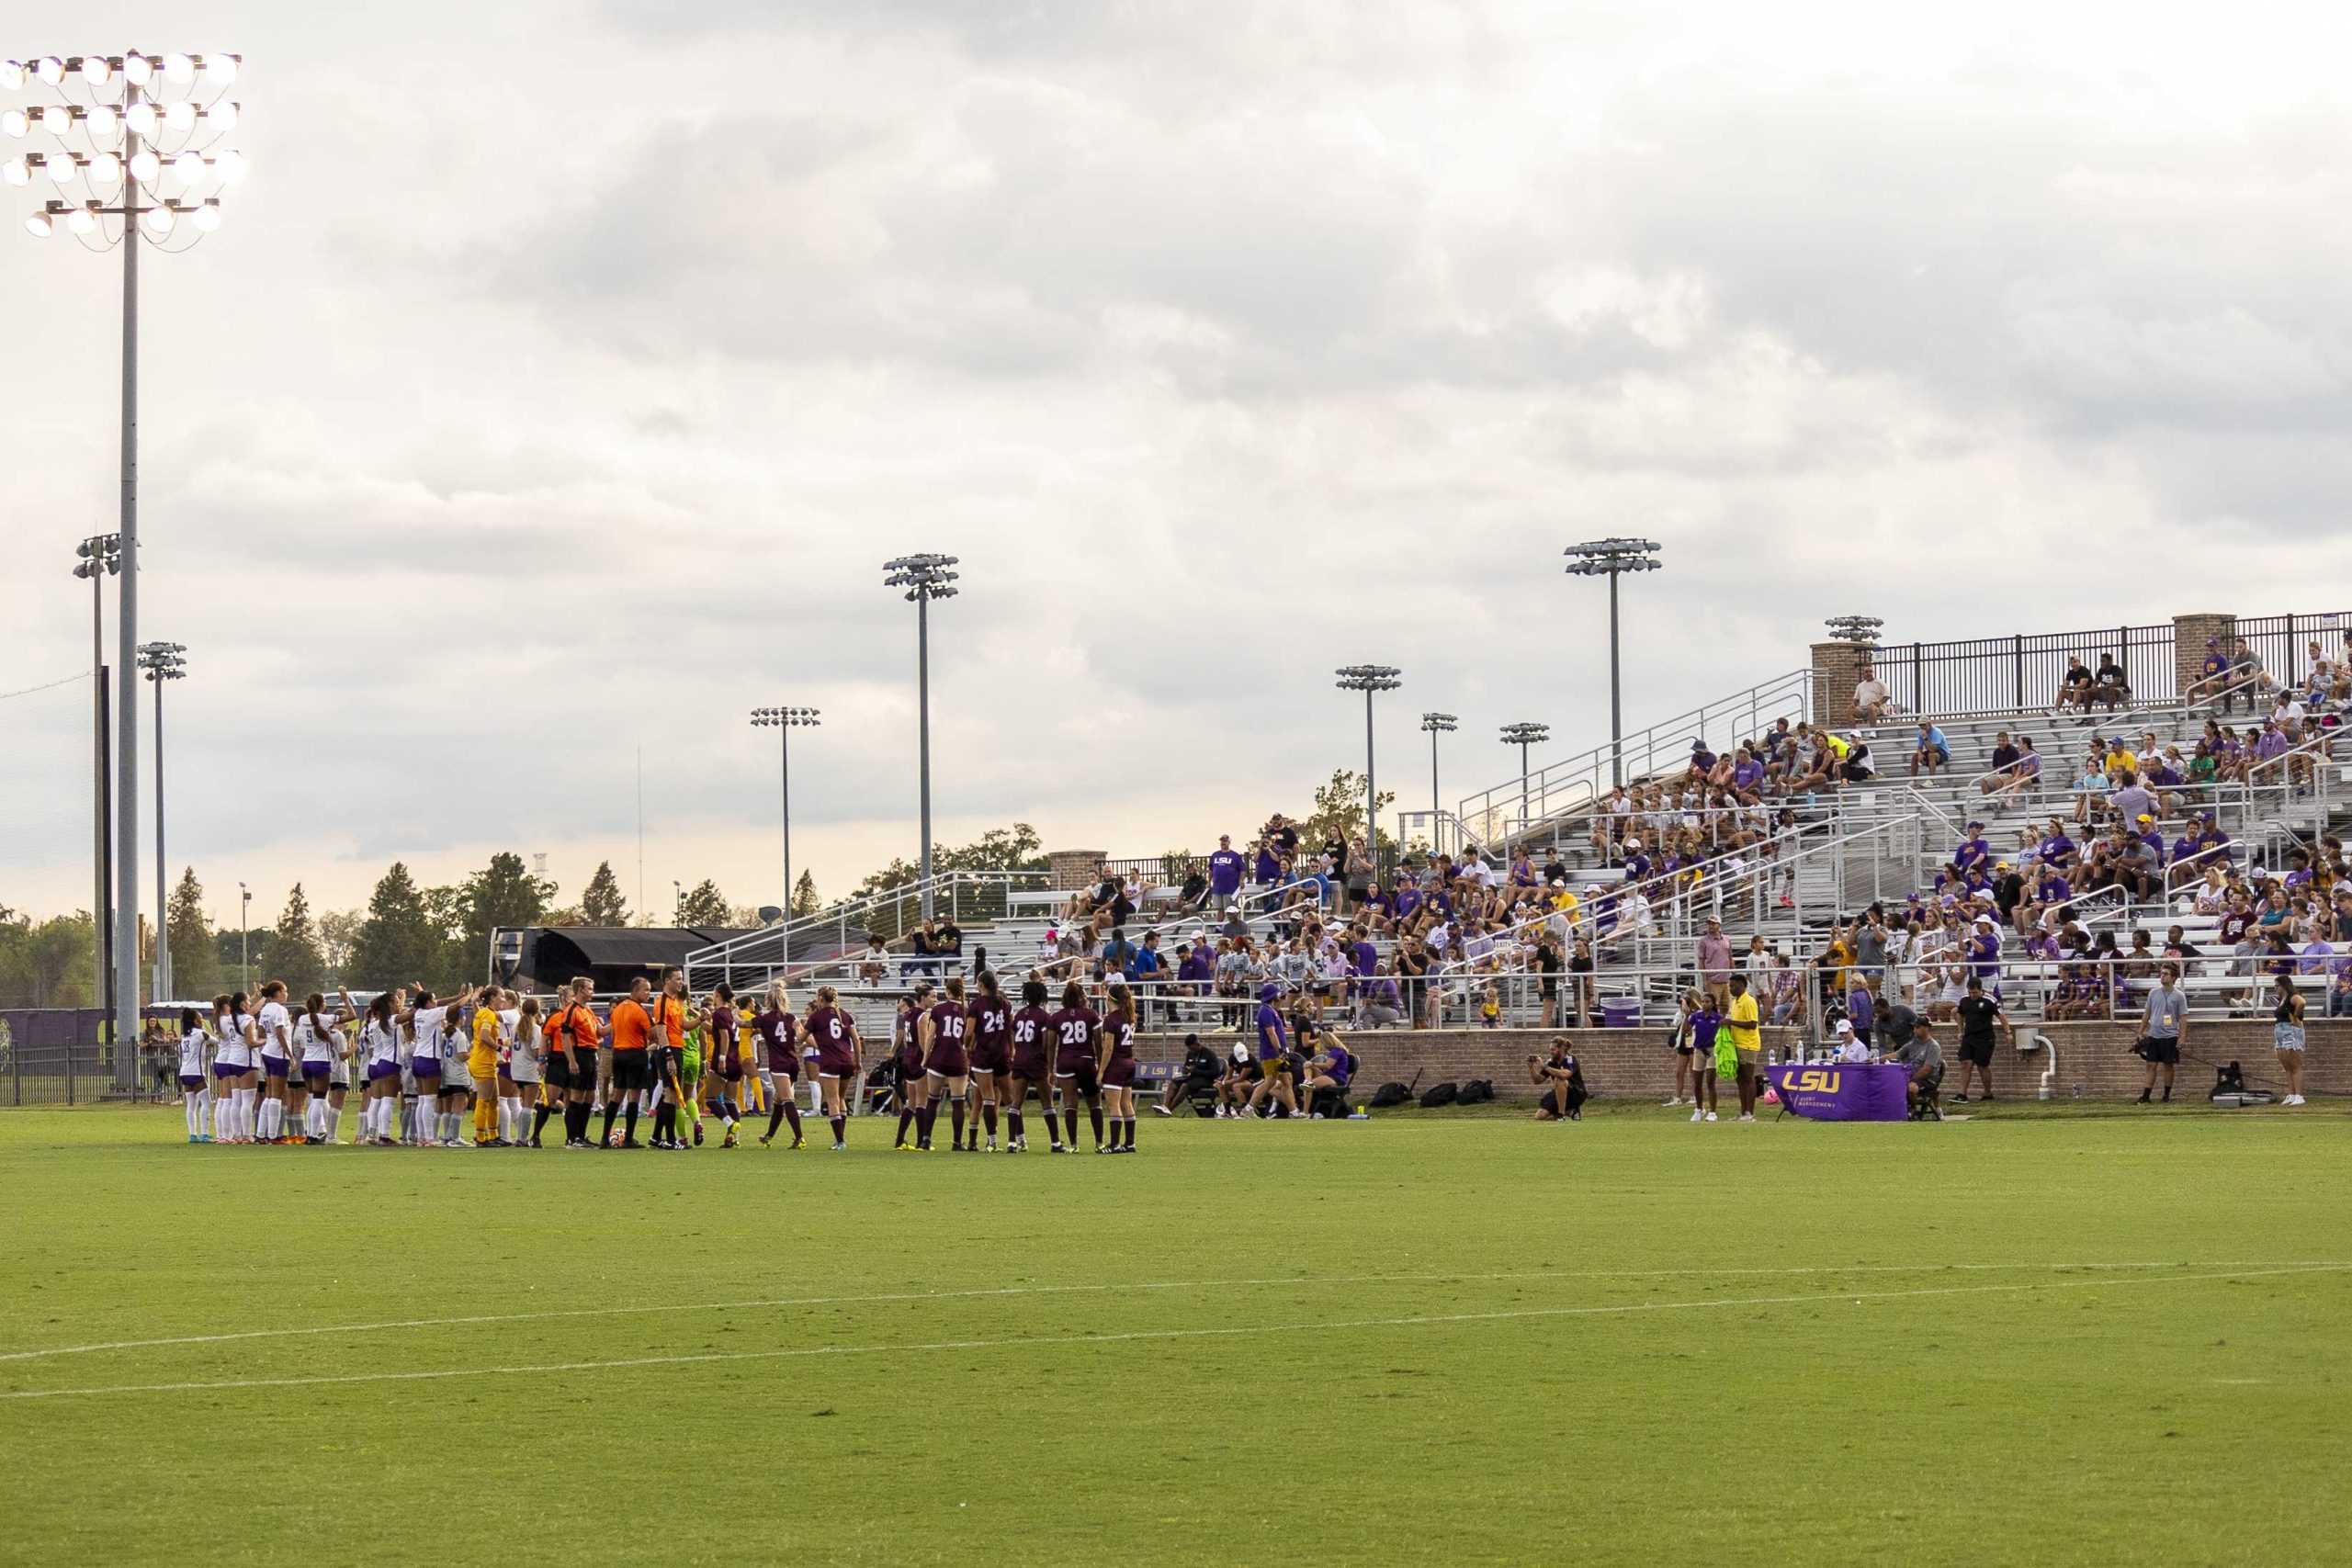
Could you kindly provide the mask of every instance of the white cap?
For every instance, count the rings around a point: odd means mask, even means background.
[[[1835,1026],[1835,1032],[1840,1035],[1850,1035],[1854,1032],[1849,1021],[1840,1019]]]

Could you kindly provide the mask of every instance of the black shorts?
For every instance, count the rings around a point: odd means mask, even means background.
[[[593,1089],[594,1081],[594,1052],[587,1054],[580,1077],[585,1080],[575,1085],[571,1070],[563,1052],[559,1050],[551,1053],[544,1065],[546,1081],[550,1088],[568,1090],[575,1087],[583,1089]]]
[[[648,1058],[651,1052],[632,1050],[615,1050],[611,1072],[611,1089],[616,1094],[644,1090],[650,1080]]]
[[[2150,1035],[2142,1037],[2136,1048],[2139,1054],[2149,1063],[2158,1065],[2177,1065],[2180,1059],[2178,1037],[2160,1037]]]
[[[1082,1096],[1091,1099],[1099,1092],[1100,1086],[1097,1079],[1095,1064],[1090,1061],[1078,1064],[1074,1072],[1065,1074],[1057,1073],[1057,1077],[1070,1079]]]
[[[1981,1068],[1989,1068],[1994,1056],[1994,1041],[1988,1036],[1980,1041],[1962,1040],[1958,1047],[1962,1061]]]

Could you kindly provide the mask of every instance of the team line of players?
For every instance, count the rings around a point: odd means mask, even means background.
[[[343,991],[336,1010],[316,992],[296,1011],[281,981],[265,984],[253,1012],[243,992],[216,998],[209,1029],[193,1009],[183,1011],[179,1069],[191,1143],[334,1144],[348,1092],[363,1093],[359,1144],[457,1146],[469,1110],[475,1147],[539,1146],[547,1122],[561,1114],[567,1148],[685,1148],[688,1113],[696,1143],[705,1105],[726,1122],[725,1147],[735,1145],[749,1079],[758,1080],[771,1104],[764,1145],[790,1121],[793,1149],[804,1144],[794,1089],[807,1063],[839,1152],[865,1068],[865,1043],[832,987],[820,987],[806,1017],[795,1016],[786,986],[773,982],[758,1005],[741,1008],[725,985],[695,1010],[673,969],[658,990],[642,977],[604,1020],[593,1009],[591,981],[575,978],[550,1007],[492,986],[437,998],[427,990],[383,992],[361,1009]],[[1025,1110],[1033,1093],[1045,1111],[1051,1152],[1076,1151],[1079,1109],[1087,1110],[1097,1153],[1135,1152],[1137,1006],[1119,978],[1098,989],[1099,1010],[1079,983],[1067,984],[1055,1009],[1043,980],[1029,978],[1015,1007],[992,973],[981,972],[968,996],[962,977],[919,985],[899,1011],[889,1052],[900,1119],[896,1148],[928,1153],[941,1107],[948,1109],[955,1151],[996,1152],[1001,1113],[1007,1152],[1026,1152]],[[653,1118],[650,1145],[636,1138],[641,1114]],[[591,1137],[590,1119],[602,1104],[602,1135]]]

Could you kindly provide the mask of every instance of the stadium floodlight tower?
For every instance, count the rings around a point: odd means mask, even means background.
[[[1379,876],[1374,777],[1373,695],[1401,687],[1401,671],[1394,667],[1364,664],[1341,667],[1336,671],[1338,689],[1358,691],[1364,693],[1366,718],[1366,791],[1367,811],[1366,852],[1370,875]]]
[[[928,606],[931,602],[956,596],[958,558],[938,554],[919,554],[898,558],[885,563],[885,586],[902,589],[906,599],[918,604],[919,742],[922,914],[929,921],[934,910],[928,707]]]
[[[1549,727],[1540,722],[1525,721],[1501,726],[1499,737],[1503,744],[1518,746],[1521,755],[1521,827],[1523,831],[1529,819],[1529,748],[1548,741]]]
[[[154,689],[155,874],[156,893],[155,952],[150,998],[159,1003],[174,998],[168,931],[163,739],[163,693],[165,682],[186,678],[185,644],[152,640],[138,649],[139,664]]]
[[[1883,618],[1855,615],[1844,615],[1826,618],[1825,623],[1833,639],[1847,641],[1859,647],[1874,647],[1880,640],[1879,629],[1883,624]]]
[[[1583,576],[1606,576],[1609,581],[1612,784],[1623,784],[1622,711],[1618,578],[1624,573],[1657,570],[1663,565],[1655,556],[1661,547],[1654,541],[1627,537],[1611,537],[1572,545],[1563,552],[1567,558],[1566,574]]]
[[[785,896],[782,901],[788,925],[792,912],[793,885],[790,850],[788,738],[791,728],[820,727],[820,710],[804,706],[770,706],[752,709],[750,720],[754,727],[778,728],[780,743],[783,858]]]
[[[142,243],[167,254],[192,248],[220,223],[222,193],[245,176],[245,156],[230,145],[242,108],[229,95],[243,61],[234,52],[153,53],[134,49],[120,52],[0,59],[0,93],[28,92],[37,102],[0,106],[0,183],[23,188],[40,181],[46,193],[24,225],[38,239],[63,229],[90,251],[119,247],[122,253],[119,492],[119,655],[115,666],[116,791],[114,1039],[129,1043],[139,1037],[136,717],[138,536],[137,475],[138,258]],[[119,1085],[135,1081],[135,1052],[115,1052]],[[37,138],[24,152],[9,144]]]
[[[1426,712],[1421,716],[1420,728],[1430,736],[1432,802],[1432,814],[1430,829],[1432,849],[1437,845],[1438,818],[1442,809],[1439,784],[1438,738],[1441,733],[1454,732],[1458,727],[1458,716],[1441,712]]]
[[[120,573],[119,536],[110,534],[87,536],[78,547],[74,577],[90,581],[93,592],[93,771],[94,874],[93,933],[95,944],[94,998],[111,1002],[113,976],[109,941],[111,816],[108,780],[108,671],[103,647],[103,586],[105,578]],[[107,1004],[107,1017],[114,1010]]]

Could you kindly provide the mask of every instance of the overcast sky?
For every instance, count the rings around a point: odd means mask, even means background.
[[[1333,665],[1377,660],[1406,672],[1384,708],[1383,779],[1426,795],[1421,709],[1453,710],[1447,796],[1512,773],[1496,725],[1541,718],[1575,751],[1607,734],[1600,589],[1559,575],[1564,543],[1627,531],[1664,543],[1668,570],[1630,584],[1628,717],[1638,724],[1798,666],[1826,614],[1874,613],[1902,639],[2345,606],[2352,473],[2352,135],[2344,15],[2315,6],[1776,6],[876,0],[214,6],[194,37],[186,6],[33,3],[13,11],[10,51],[235,47],[253,175],[201,248],[145,268],[142,634],[187,642],[192,674],[170,696],[171,863],[194,862],[228,921],[243,878],[264,920],[298,877],[320,906],[356,905],[390,859],[448,881],[503,847],[546,854],[567,898],[607,856],[635,901],[641,745],[647,889],[712,876],[739,903],[777,897],[775,737],[745,723],[756,704],[817,705],[827,724],[796,746],[796,857],[831,895],[915,840],[913,610],[879,585],[886,556],[931,549],[962,556],[965,590],[934,620],[934,790],[943,840],[1025,818],[1054,846],[1142,854],[1245,829],[1362,755],[1361,705],[1331,689]],[[86,668],[88,594],[67,575],[75,540],[114,525],[119,286],[112,262],[21,231],[26,192],[8,189],[0,288],[7,304],[3,692]],[[0,904],[48,911],[88,903],[88,688],[71,685],[0,703]]]

